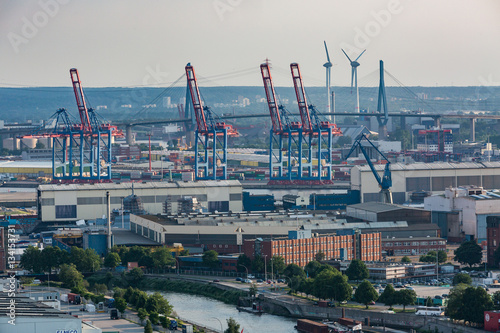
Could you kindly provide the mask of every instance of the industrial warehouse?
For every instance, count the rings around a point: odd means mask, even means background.
[[[239,181],[226,180],[228,181],[173,182],[113,183],[79,184],[64,184],[40,185],[38,189],[39,217],[42,222],[89,220],[99,218],[107,214],[106,192],[109,192],[111,209],[121,209],[124,199],[134,195],[140,198],[142,209],[152,214],[164,213],[166,205],[176,214],[179,207],[179,199],[186,197],[195,198],[207,211],[242,211],[242,188]]]

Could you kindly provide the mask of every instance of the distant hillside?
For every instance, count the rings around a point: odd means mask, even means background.
[[[177,104],[185,97],[185,87],[167,88],[86,88],[85,92],[90,106],[96,108],[101,116],[111,119],[137,118],[141,119],[168,118],[178,118]],[[391,113],[404,109],[409,110],[423,110],[427,112],[441,112],[451,110],[467,111],[472,110],[500,111],[500,87],[387,87],[388,107]],[[0,118],[9,121],[45,120],[59,108],[65,108],[76,117],[77,113],[73,91],[71,87],[44,87],[40,88],[0,88]],[[238,114],[267,112],[267,106],[264,100],[265,96],[263,87],[254,87],[228,86],[226,87],[200,87],[201,93],[206,103],[219,115],[230,113]],[[355,101],[355,92],[349,87],[333,87],[335,94],[335,103],[337,112],[354,111]],[[377,109],[377,100],[378,88],[360,88],[360,104],[362,109],[373,111]],[[318,110],[323,111],[326,107],[326,89],[321,87],[311,87],[306,90],[308,103],[316,105]],[[276,92],[282,102],[292,112],[297,112],[294,90],[290,87],[277,87]],[[170,97],[170,108],[168,108],[168,97]]]

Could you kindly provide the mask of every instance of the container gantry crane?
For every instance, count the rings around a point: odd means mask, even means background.
[[[234,137],[240,135],[232,126],[221,121],[216,121],[216,115],[208,106],[204,106],[201,97],[198,86],[194,69],[192,65],[188,63],[185,69],[189,91],[196,120],[195,141],[195,177],[197,180],[216,179],[227,179],[227,145],[228,137]]]
[[[300,175],[300,171],[298,167],[300,163],[301,135],[302,137],[301,123],[297,121],[292,121],[288,112],[283,105],[279,105],[276,96],[268,62],[260,65],[261,72],[268,105],[272,122],[272,127],[270,133],[269,159],[270,173],[270,180],[273,181],[291,180],[296,179]]]
[[[98,114],[91,108],[87,108],[87,105],[77,68],[70,68],[70,75],[80,118],[80,124],[70,120],[64,109],[59,109],[58,124],[60,119],[64,122],[62,126],[57,127],[55,134],[51,136],[53,153],[52,156],[53,180],[70,180],[89,181],[111,179],[111,146],[113,142],[113,137],[120,136],[124,136],[122,132],[108,123],[103,123],[99,118]]]
[[[380,188],[381,202],[388,203],[393,203],[391,188],[392,186],[392,179],[390,167],[390,161],[386,157],[368,138],[364,133],[356,139],[351,148],[345,159],[349,158],[354,151],[358,148],[364,156]],[[373,163],[372,163],[369,155],[365,148],[362,144],[362,140],[366,140],[373,148],[378,154],[380,154],[386,163],[382,177],[378,173]]]
[[[313,105],[308,105],[302,79],[299,65],[293,62],[290,66],[296,96],[300,114],[302,127],[301,143],[299,147],[299,169],[298,178],[305,180],[314,180],[332,182],[332,144],[333,136],[339,136],[343,134],[336,125],[326,120],[321,118],[319,113]],[[316,164],[312,161],[316,157]],[[313,153],[316,149],[316,154]]]

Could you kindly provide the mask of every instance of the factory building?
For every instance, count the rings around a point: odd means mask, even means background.
[[[330,260],[334,259],[347,260],[359,259],[365,261],[377,261],[381,259],[381,233],[372,233],[362,234],[358,231],[348,230],[339,234],[321,235],[314,234],[309,230],[294,230],[289,232],[288,237],[273,238],[246,240],[243,247],[243,252],[253,260],[257,256],[264,256],[269,259],[275,256],[280,256],[284,258],[286,264],[296,264],[303,267],[311,261],[315,260],[315,255],[320,251],[324,253],[326,259]]]
[[[102,329],[96,327],[85,321],[72,315],[66,314],[42,303],[35,301],[17,293],[14,297],[10,297],[8,293],[0,292],[0,327],[4,328],[1,332],[18,333],[34,332],[41,333],[66,332],[77,333],[101,333]],[[11,305],[14,301],[15,325],[9,324],[11,312]]]
[[[446,251],[446,240],[438,237],[410,237],[406,238],[390,238],[382,239],[382,250],[386,252],[388,256],[418,256],[427,254],[430,251]]]
[[[409,224],[407,225],[431,223],[431,215],[430,211],[411,207],[385,203],[373,202],[367,202],[348,206],[347,205],[346,215],[357,220],[373,222],[390,221],[405,221]]]
[[[392,190],[394,203],[401,204],[409,200],[412,192],[425,191],[432,192],[432,194],[443,194],[446,188],[453,187],[471,185],[482,187],[489,189],[500,188],[500,162],[486,162],[476,163],[469,162],[465,163],[415,163],[409,164],[395,163],[391,164],[392,178]],[[354,166],[351,171],[351,190],[360,190],[361,202],[379,201],[379,194],[380,188],[371,170],[367,164],[362,166]],[[375,169],[382,175],[385,165],[375,165]]]
[[[486,229],[487,225],[486,221],[489,216],[500,216],[500,193],[485,191],[482,187],[472,186],[464,186],[462,187],[446,188],[444,196],[440,195],[431,196],[424,199],[425,209],[429,210],[436,214],[439,212],[453,212],[458,214],[458,220],[460,227],[460,232],[464,233],[466,239],[476,239],[480,242],[487,239]],[[447,229],[451,232],[451,226]]]
[[[39,219],[43,222],[61,222],[82,220],[90,220],[103,217],[107,214],[106,197],[106,192],[110,192],[111,209],[120,209],[122,205],[122,200],[134,193],[140,199],[143,209],[150,214],[160,214],[164,212],[165,201],[169,198],[172,212],[176,213],[178,208],[178,199],[186,196],[195,197],[205,211],[214,212],[242,211],[242,187],[239,181],[235,180],[227,181],[167,182],[119,183],[77,184],[61,184],[39,185],[38,190],[38,205]]]
[[[171,245],[175,243],[182,243],[185,248],[200,248],[206,250],[215,250],[221,254],[237,253],[242,251],[243,242],[260,238],[265,239],[287,238],[290,232],[299,230],[320,237],[327,235],[350,235],[353,230],[359,230],[362,235],[376,233],[382,235],[379,237],[390,237],[394,235],[404,237],[420,230],[413,230],[413,226],[408,227],[407,222],[395,222],[349,223],[344,219],[337,219],[321,214],[268,213],[208,214],[195,214],[179,216],[149,215],[139,216],[131,215],[131,232],[144,237],[159,244]],[[425,234],[429,234],[429,230],[425,230]],[[434,224],[427,224],[438,228]]]

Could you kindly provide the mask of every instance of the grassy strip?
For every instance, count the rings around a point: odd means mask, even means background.
[[[223,290],[213,285],[194,283],[196,282],[172,280],[156,278],[146,278],[141,283],[141,289],[147,289],[163,291],[170,291],[203,296],[221,301],[228,304],[238,304],[238,300],[240,297],[244,297],[249,294],[245,291],[233,291]]]

